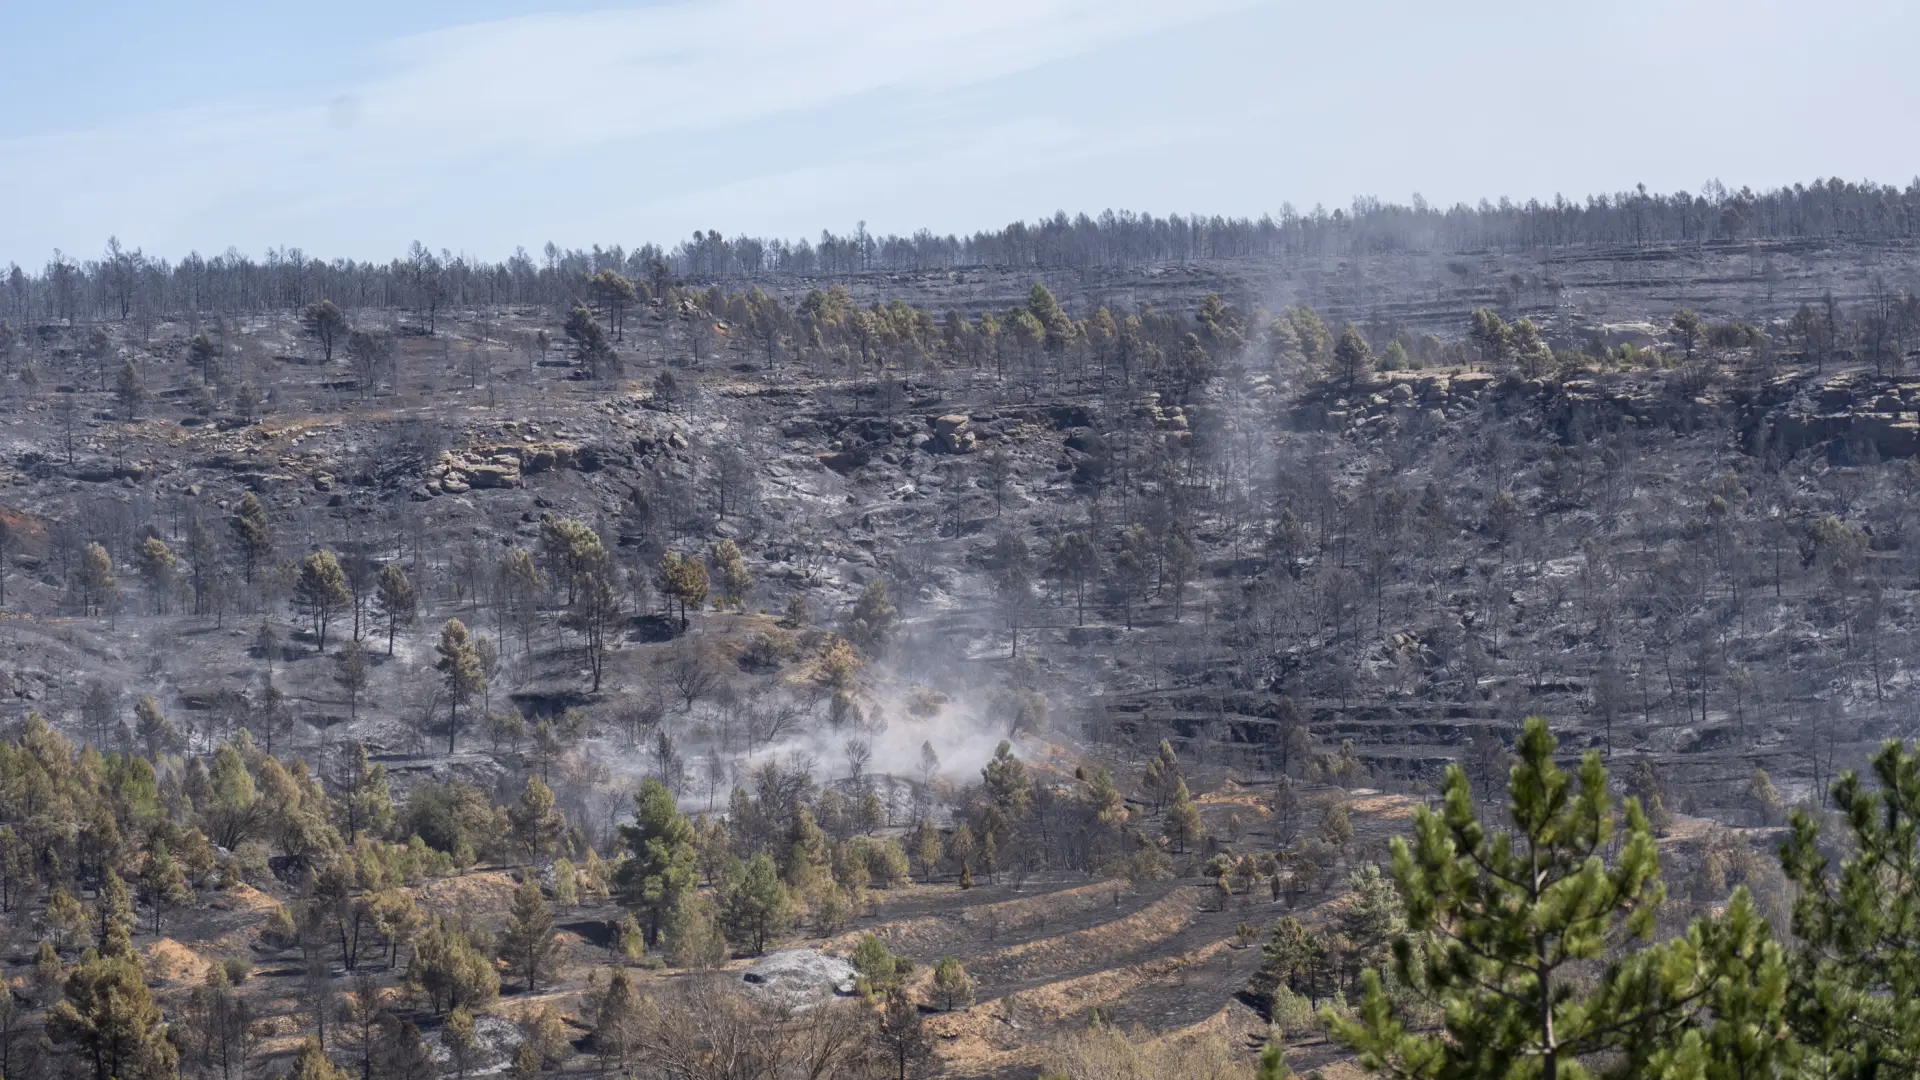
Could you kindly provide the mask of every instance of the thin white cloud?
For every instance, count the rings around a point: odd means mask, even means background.
[[[1733,184],[1775,184],[1831,174],[1899,182],[1917,171],[1911,143],[1892,137],[1920,107],[1900,49],[1920,31],[1920,7],[1846,0],[1816,26],[1793,20],[1787,0],[1766,0],[1730,25],[1731,0],[1624,0],[1598,19],[1588,8],[1487,0],[1438,7],[1409,0],[1311,4],[1293,0],[980,0],[972,2],[714,0],[609,12],[515,18],[380,42],[353,60],[355,75],[299,101],[262,96],[143,116],[95,130],[0,141],[0,258],[38,263],[57,245],[86,257],[111,233],[157,254],[295,243],[320,256],[387,257],[415,238],[496,258],[516,244],[668,241],[696,228],[793,236],[866,219],[875,230],[971,230],[1062,208],[1258,214],[1281,204],[1343,206],[1355,192],[1402,198],[1418,189],[1434,201],[1695,186],[1711,175]],[[288,65],[327,61],[289,47]]]
[[[824,224],[843,229],[864,218],[879,232],[909,233],[921,227],[960,235],[1058,211],[1096,213],[1109,206],[1138,208],[1129,180],[1142,160],[1180,154],[1197,163],[1210,161],[1200,148],[1230,146],[1245,134],[1231,118],[1181,115],[1177,120],[1132,116],[1121,126],[1039,112],[956,134],[946,128],[900,133],[815,163],[767,168],[715,186],[671,193],[615,211],[615,235],[630,235],[646,220],[718,222],[750,232],[790,237],[807,236]],[[593,220],[568,221],[563,235],[588,235],[608,221],[603,211]],[[1160,209],[1212,211],[1216,208],[1160,203]],[[790,207],[804,208],[798,216],[782,210]]]
[[[928,94],[994,79],[1245,6],[1250,0],[983,0],[905,4],[892,0],[841,0],[824,6],[777,0],[718,0],[615,11],[536,15],[453,28],[381,43],[374,52],[383,73],[301,105],[229,104],[146,116],[105,129],[0,141],[0,200],[38,210],[4,241],[14,259],[113,232],[173,256],[235,236],[260,242],[302,242],[312,250],[345,254],[328,236],[292,231],[358,214],[401,211],[429,200],[467,164],[484,173],[503,160],[554,158],[578,170],[605,168],[607,148],[644,186],[648,153],[671,154],[675,139],[742,126],[874,93]],[[742,147],[740,177],[761,171]]]
[[[901,4],[892,0],[844,0],[823,6],[776,0],[721,0],[717,2],[567,16],[533,16],[439,32],[395,42],[383,50],[404,69],[365,88],[367,122],[395,136],[456,150],[482,145],[518,149],[560,149],[618,138],[728,126],[879,90],[927,91],[983,81],[1245,5],[1235,0],[1200,0],[1173,5],[1159,0],[976,0],[966,3]]]

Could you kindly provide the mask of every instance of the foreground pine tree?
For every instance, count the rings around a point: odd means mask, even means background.
[[[1800,811],[1792,813],[1790,837],[1781,849],[1782,866],[1801,894],[1794,908],[1793,929],[1802,942],[1793,975],[1795,1026],[1803,1041],[1825,1061],[1824,1075],[1844,1080],[1920,1074],[1920,756],[1889,742],[1871,761],[1881,790],[1866,790],[1857,774],[1849,770],[1835,783],[1832,794],[1848,828],[1851,854],[1833,874],[1821,849],[1818,823]]]
[[[1552,761],[1555,741],[1542,718],[1527,719],[1508,781],[1511,832],[1490,833],[1476,817],[1469,780],[1457,765],[1449,769],[1442,812],[1416,812],[1413,843],[1394,841],[1392,874],[1403,899],[1410,932],[1394,944],[1394,975],[1405,988],[1431,997],[1443,1010],[1445,1032],[1411,1033],[1397,1020],[1377,970],[1364,974],[1365,996],[1356,1019],[1325,1013],[1333,1033],[1357,1052],[1366,1069],[1397,1076],[1467,1080],[1576,1080],[1595,1075],[1697,1080],[1783,1076],[1795,1048],[1785,1024],[1786,962],[1743,890],[1735,894],[1722,918],[1696,924],[1682,939],[1646,945],[1663,891],[1652,832],[1636,800],[1625,803],[1625,835],[1615,840],[1617,817],[1598,753],[1587,753],[1575,781]],[[1415,939],[1434,942],[1420,955],[1411,947]]]

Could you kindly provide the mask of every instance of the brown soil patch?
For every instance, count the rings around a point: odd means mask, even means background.
[[[1047,1048],[1033,1028],[1085,1016],[1089,1010],[1119,1001],[1149,982],[1178,973],[1181,969],[1203,963],[1231,947],[1224,939],[1188,952],[1065,980],[1013,995],[1011,1007],[1006,998],[987,1001],[964,1010],[932,1016],[926,1023],[940,1057],[953,1071],[974,1075],[1041,1065]]]
[[[209,957],[238,956],[251,956],[251,948],[257,937],[260,927],[258,923],[238,927],[216,936],[184,938],[183,942],[202,955]]]
[[[460,911],[482,912],[506,910],[516,885],[512,874],[505,871],[490,871],[465,874],[429,883],[417,889],[416,899],[424,907],[441,915]]]
[[[1029,733],[1021,733],[1015,737],[1015,744],[1021,752],[1019,756],[1030,770],[1037,770],[1062,778],[1071,777],[1081,760],[1069,747],[1043,739]]]
[[[1264,807],[1265,797],[1258,792],[1243,785],[1229,778],[1218,788],[1195,797],[1194,801],[1201,805],[1228,805]]]
[[[294,419],[274,421],[262,421],[252,429],[255,438],[263,439],[301,435],[338,428],[344,425],[342,420],[308,416]]]
[[[908,881],[890,888],[876,888],[868,893],[871,909],[882,910],[897,902],[935,899],[944,894],[949,896],[957,892],[957,886],[947,883],[934,883],[926,881]]]
[[[44,551],[46,535],[45,525],[40,519],[26,512],[7,507],[0,507],[0,525],[4,525],[16,543],[37,554]]]
[[[518,1022],[528,1019],[542,1007],[550,1007],[563,1018],[585,1023],[580,1014],[580,1002],[585,993],[583,988],[568,987],[564,988],[548,988],[533,994],[522,992],[516,993],[510,1002],[503,1002],[495,1011],[502,1017]]]
[[[1184,953],[1102,971],[1045,986],[1018,994],[1023,1014],[1037,1014],[1050,1022],[1086,1015],[1089,1009],[1119,1001],[1149,982],[1177,974],[1181,969],[1204,963],[1231,948],[1230,941],[1223,939]]]
[[[191,980],[199,981],[205,978],[212,963],[192,949],[170,938],[162,938],[152,943],[144,950],[145,958],[144,965],[149,977],[157,981]]]
[[[1224,1007],[1197,1023],[1164,1033],[1156,1037],[1156,1041],[1175,1044],[1184,1043],[1207,1036],[1229,1037],[1232,1032],[1229,1008]]]
[[[240,883],[223,890],[209,906],[220,909],[249,912],[267,910],[277,906],[279,902],[267,894],[245,883]]]
[[[1005,1015],[997,1001],[954,1012],[937,1015],[926,1020],[926,1029],[933,1038],[936,1053],[946,1067],[944,1071],[967,1075],[983,1075],[1018,1066],[1038,1067],[1042,1062],[1043,1049],[1025,1023],[1018,1026]]]
[[[966,917],[926,916],[888,922],[838,935],[819,944],[822,952],[849,953],[862,937],[870,933],[880,938],[890,949],[911,956],[928,956],[946,949],[954,941],[980,939],[983,926],[996,924],[1000,933],[1016,932],[1112,902],[1114,885],[1110,882],[1095,882],[1088,885],[964,909]],[[957,893],[957,889],[943,885],[937,888]]]
[[[1178,889],[1162,899],[1126,917],[1096,926],[1007,948],[976,961],[975,974],[989,977],[1029,979],[1098,962],[1101,958],[1128,952],[1172,937],[1190,924],[1196,911],[1192,896],[1184,889]]]
[[[1220,1037],[1230,1045],[1247,1045],[1265,1041],[1268,1027],[1263,1018],[1251,1008],[1237,1002],[1231,1002],[1199,1022],[1164,1033],[1156,1040],[1164,1043],[1183,1044],[1208,1036]]]
[[[1205,810],[1239,810],[1256,820],[1268,818],[1271,813],[1264,799],[1250,793],[1227,796],[1216,793],[1209,793],[1195,801]]]
[[[1701,840],[1705,838],[1717,827],[1725,827],[1707,818],[1697,817],[1676,813],[1671,813],[1668,831],[1658,839],[1663,844],[1682,844]]]
[[[1349,800],[1349,813],[1364,815],[1375,818],[1391,820],[1411,819],[1414,809],[1425,805],[1424,800],[1405,795],[1369,793]]]
[[[261,1058],[271,1059],[296,1054],[308,1036],[303,1033],[295,1035],[276,1035],[264,1037],[260,1040],[258,1052]]]

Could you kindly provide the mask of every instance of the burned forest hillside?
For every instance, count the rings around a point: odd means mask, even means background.
[[[1270,1039],[1296,1071],[1359,1072],[1345,1024],[1406,923],[1383,865],[1457,764],[1477,807],[1497,818],[1540,715],[1568,769],[1589,749],[1645,812],[1667,885],[1647,915],[1666,938],[1740,894],[1785,939],[1797,890],[1775,857],[1791,810],[1834,821],[1833,781],[1912,729],[1920,649],[1920,250],[1880,196],[1835,186],[1826,201],[1721,193],[1712,213],[1659,201],[1619,212],[1509,208],[1465,216],[1377,207],[1275,223],[1056,221],[955,242],[829,236],[805,251],[705,236],[675,249],[560,251],[490,265],[421,247],[389,264],[320,263],[295,252],[165,264],[113,244],[102,260],[13,273],[0,307],[0,1075],[67,1076],[422,1080],[438,1075],[1101,1077],[1181,1063],[1205,1076],[1250,1076]],[[1439,1011],[1395,998],[1416,1030],[1439,1030]]]

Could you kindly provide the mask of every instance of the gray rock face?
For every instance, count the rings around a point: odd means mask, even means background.
[[[812,949],[798,948],[778,951],[765,956],[742,974],[741,978],[749,994],[789,1008],[804,1008],[832,998],[854,992],[855,970],[848,960]]]
[[[972,452],[976,447],[976,436],[970,428],[971,419],[967,415],[951,414],[935,418],[936,437],[941,449],[948,453],[963,454]]]

